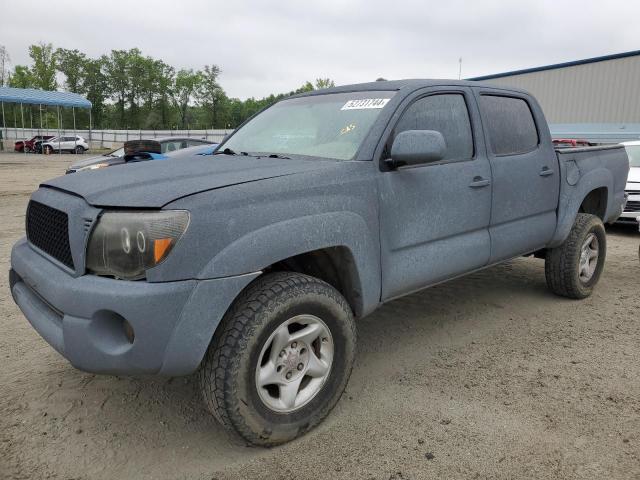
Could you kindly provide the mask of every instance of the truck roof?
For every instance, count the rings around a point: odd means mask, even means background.
[[[444,79],[406,79],[404,80],[387,80],[339,86],[302,93],[292,96],[298,97],[327,94],[332,93],[340,93],[364,91],[396,91],[405,90],[409,92],[422,88],[434,86],[455,86],[478,87],[483,87],[523,93],[528,93],[522,89],[500,87],[489,83],[473,81]]]

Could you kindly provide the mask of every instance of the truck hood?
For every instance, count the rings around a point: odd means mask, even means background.
[[[66,175],[46,181],[40,186],[54,188],[83,197],[89,204],[100,207],[158,208],[180,198],[202,192],[234,185],[327,168],[336,164],[335,160],[315,159],[283,159],[260,157],[216,155],[214,156],[196,156],[192,159],[170,159],[165,161],[132,163]]]

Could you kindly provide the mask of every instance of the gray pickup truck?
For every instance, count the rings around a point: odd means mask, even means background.
[[[178,161],[143,162],[57,178],[44,182],[31,198],[26,215],[26,236],[12,248],[10,286],[15,301],[36,330],[76,368],[96,373],[185,375],[197,372],[206,406],[225,427],[249,443],[268,446],[289,441],[318,424],[335,405],[347,384],[356,350],[356,322],[383,303],[409,293],[525,254],[544,259],[547,285],[553,293],[577,299],[589,296],[603,271],[606,249],[604,222],[613,222],[623,210],[629,162],[623,147],[555,150],[541,108],[528,93],[471,82],[408,80],[346,86],[302,94],[281,101],[254,116],[225,140],[213,155]]]

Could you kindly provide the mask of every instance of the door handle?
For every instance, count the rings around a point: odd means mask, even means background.
[[[474,188],[480,188],[485,187],[490,185],[490,180],[477,176],[478,177],[474,177],[473,181],[469,184],[469,187]]]
[[[554,172],[550,168],[545,166],[541,171],[539,175],[542,176],[548,176],[553,175]]]

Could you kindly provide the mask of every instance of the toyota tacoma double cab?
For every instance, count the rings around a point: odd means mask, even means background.
[[[388,301],[438,283],[524,255],[544,258],[546,282],[553,293],[575,299],[589,297],[602,273],[606,254],[605,222],[613,222],[623,210],[629,162],[623,147],[596,147],[555,150],[541,107],[527,92],[473,82],[437,80],[408,80],[367,83],[309,92],[281,100],[252,117],[228,137],[211,156],[196,156],[190,161],[141,162],[46,180],[31,196],[26,215],[26,237],[16,243],[11,254],[10,287],[15,302],[39,334],[79,370],[109,374],[198,375],[204,402],[220,423],[248,443],[269,446],[289,441],[317,425],[332,409],[345,389],[356,354],[356,321]]]

